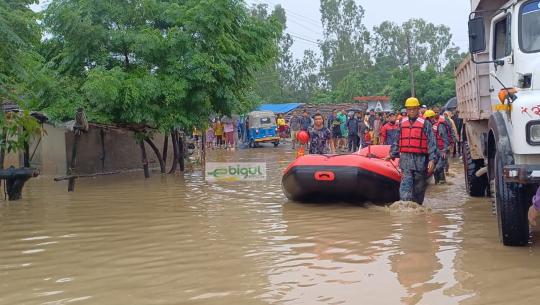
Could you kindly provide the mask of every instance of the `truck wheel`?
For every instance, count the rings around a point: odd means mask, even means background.
[[[522,184],[514,183],[505,183],[503,175],[503,163],[497,152],[495,159],[495,197],[499,231],[499,235],[501,240],[505,246],[524,246],[528,244],[529,236],[529,228],[527,214],[529,204],[527,200],[527,192]]]
[[[277,142],[273,142],[274,147],[278,147],[279,143],[279,141]]]
[[[469,144],[464,140],[462,146],[463,159],[465,176],[465,181],[467,192],[470,196],[477,197],[482,197],[486,195],[486,191],[488,184],[488,179],[486,174],[480,177],[476,177],[476,172],[484,166],[484,160],[473,160],[470,150]]]

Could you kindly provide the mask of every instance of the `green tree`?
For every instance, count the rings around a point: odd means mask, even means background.
[[[416,95],[422,103],[429,106],[438,105],[440,106],[444,104],[451,98],[455,96],[455,80],[452,74],[446,73],[441,73],[437,71],[432,67],[428,67],[425,71],[417,68],[415,71],[416,85]],[[401,69],[395,71],[389,83],[389,92],[393,105],[394,109],[398,110],[403,108],[405,100],[410,96],[410,82],[408,76],[409,74],[408,69]]]
[[[276,42],[281,32],[280,23],[273,18],[263,20],[252,16],[241,0],[117,0],[52,0],[45,13],[45,24],[51,36],[45,44],[50,48],[49,64],[59,76],[77,83],[69,88],[85,98],[79,101],[89,113],[89,117],[99,121],[126,124],[137,131],[139,140],[148,141],[153,134],[147,130],[167,131],[177,128],[189,129],[193,126],[204,127],[211,113],[228,114],[251,103],[254,74],[268,63],[276,54]],[[52,109],[63,105],[51,104]]]
[[[41,30],[37,22],[38,14],[32,11],[28,6],[38,2],[35,0],[12,0],[6,1],[2,0],[0,6],[0,102],[6,100],[21,101],[26,101],[33,98],[34,92],[33,83],[39,75],[42,59],[36,51],[39,45],[41,36]]]
[[[297,75],[299,62],[294,59],[291,49],[293,44],[292,36],[288,33],[282,32],[278,41],[279,49],[278,53],[274,60],[257,74],[257,85],[255,91],[265,102],[272,103],[285,103],[294,101],[299,99],[299,86],[300,80]],[[282,27],[283,32],[286,28],[287,19],[285,10],[280,5],[276,5],[271,13],[268,13],[269,7],[265,4],[258,4],[251,7],[253,15],[260,19],[265,20],[272,18],[278,21]]]
[[[451,42],[452,36],[448,26],[429,23],[422,19],[411,19],[400,26],[390,21],[385,21],[378,26],[374,27],[372,36],[373,42],[372,46],[373,50],[372,52],[377,64],[382,64],[392,69],[396,68],[408,62],[407,53],[407,35],[410,39],[411,51],[414,65],[421,67],[431,66],[435,67],[438,71],[442,71],[448,61],[447,52],[450,48],[455,48]]]
[[[371,63],[369,52],[370,35],[363,22],[365,12],[362,6],[356,4],[354,0],[320,0],[320,9],[324,33],[324,38],[320,46],[322,55],[322,69],[328,81],[330,88],[335,88],[339,82],[353,70],[362,70],[370,67]]]

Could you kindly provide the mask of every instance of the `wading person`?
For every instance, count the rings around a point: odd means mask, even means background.
[[[214,149],[214,140],[215,135],[214,130],[212,126],[209,126],[207,130],[206,131],[206,148],[209,149]]]
[[[339,148],[340,142],[342,138],[341,125],[341,123],[338,117],[338,113],[335,110],[332,116],[333,120],[331,126],[332,126],[331,131],[331,147],[332,153],[335,153]]]
[[[350,112],[352,113],[349,113],[349,118],[347,122],[348,136],[348,152],[356,152],[358,148],[358,131],[359,123],[357,118],[355,117],[354,112]]]
[[[380,132],[382,125],[382,116],[379,112],[375,115],[375,119],[373,123],[373,129],[372,134],[373,132],[372,139],[372,144],[375,145],[379,145],[380,143]]]
[[[286,122],[283,114],[279,114],[276,122],[278,127],[278,134],[280,138],[285,138],[286,136],[285,132],[286,130]]]
[[[456,155],[456,143],[458,143],[459,142],[458,137],[457,127],[453,119],[452,118],[453,115],[451,111],[445,111],[444,114],[444,118],[445,118],[448,125],[449,130],[450,150],[450,151],[455,158]],[[448,171],[448,166],[447,168],[447,173]]]
[[[219,119],[216,119],[216,121],[213,127],[216,141],[216,148],[222,148],[223,142],[224,129],[223,125]]]
[[[536,194],[533,198],[532,203],[533,204],[530,208],[528,212],[528,219],[531,226],[536,226],[537,224],[536,220],[540,215],[540,186],[537,190]]]
[[[400,158],[400,167],[402,171],[402,178],[400,188],[400,199],[403,201],[413,201],[419,204],[423,204],[427,183],[428,172],[432,173],[434,169],[437,156],[437,144],[433,132],[431,123],[419,117],[419,112],[420,104],[417,98],[408,98],[405,104],[407,116],[402,119],[398,133],[398,140],[392,146],[388,159]]]
[[[294,151],[297,141],[298,143],[297,136],[297,135],[301,128],[300,119],[297,115],[297,111],[293,111],[292,115],[289,121],[289,123],[291,131],[292,144],[292,148]]]
[[[437,116],[433,110],[427,110],[424,115],[425,119],[429,120],[432,124],[434,134],[436,139],[438,150],[438,156],[435,170],[434,172],[435,184],[446,184],[446,179],[445,172],[447,160],[449,153],[450,146],[449,135],[447,125],[442,122]]]
[[[380,140],[382,145],[391,145],[397,142],[397,137],[399,128],[399,124],[396,120],[396,115],[393,113],[389,113],[387,120],[389,121],[382,126],[381,131]]]
[[[419,116],[420,118],[424,118],[425,120],[425,114],[428,109],[426,105],[422,105],[422,106],[419,111]]]
[[[366,127],[364,131],[363,139],[362,144],[362,148],[365,148],[371,145],[372,145],[372,132],[370,128],[368,127]]]
[[[225,140],[225,149],[234,149],[234,125],[231,118],[227,118],[224,120],[223,129]]]
[[[339,112],[338,113],[338,117],[340,124],[341,133],[341,137],[339,141],[339,147],[341,150],[345,150],[346,148],[348,136],[348,130],[346,125],[347,119],[346,113],[345,111],[341,111]]]
[[[330,141],[331,134],[330,130],[324,126],[324,120],[321,114],[317,113],[314,117],[314,126],[309,129],[310,144],[309,145],[309,154],[323,154],[327,153],[327,146],[329,139]]]
[[[306,131],[310,128],[311,124],[311,119],[309,116],[308,112],[305,109],[302,116],[302,117],[300,120],[301,130]]]

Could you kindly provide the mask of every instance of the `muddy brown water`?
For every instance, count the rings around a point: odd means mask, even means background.
[[[347,204],[300,204],[287,201],[280,189],[281,170],[295,157],[290,148],[268,148],[210,153],[211,161],[266,161],[268,165],[268,182],[206,185],[200,173],[162,177],[156,173],[146,182],[139,173],[80,180],[74,193],[66,193],[66,183],[53,183],[51,177],[41,177],[30,182],[25,191],[23,200],[14,204],[0,201],[0,304],[336,304],[538,304],[540,287],[540,240],[526,248],[505,248],[498,243],[496,220],[487,199],[471,199],[466,196],[459,166],[454,165],[450,186],[430,186],[426,205],[433,210],[424,213],[390,212],[385,208],[355,206]]]

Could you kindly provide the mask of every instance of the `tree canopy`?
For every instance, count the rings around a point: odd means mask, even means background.
[[[277,68],[270,73],[257,76],[258,82],[256,92],[264,101],[277,103],[294,101],[310,103],[335,103],[352,102],[352,97],[364,95],[390,95],[397,109],[411,91],[408,71],[407,40],[411,45],[412,64],[417,78],[417,96],[427,104],[442,103],[454,96],[454,67],[465,57],[453,43],[449,27],[430,23],[420,19],[412,19],[400,25],[390,21],[385,21],[371,30],[367,29],[363,22],[364,16],[369,13],[353,0],[320,0],[320,6],[323,38],[318,41],[315,49],[306,51],[303,58],[294,60],[290,54],[290,50],[294,41],[285,32],[282,36],[282,56],[278,57],[272,66]],[[287,67],[280,70],[276,67]]]
[[[41,36],[41,30],[37,21],[38,15],[29,8],[29,5],[37,2],[37,0],[11,0],[9,1],[0,1],[0,44],[0,101],[8,100],[19,101],[23,101],[31,98],[32,91],[30,88],[40,68],[41,58],[37,52]]]
[[[273,18],[263,19],[252,17],[242,0],[173,0],[169,1],[145,0],[53,0],[45,12],[44,24],[50,36],[46,41],[44,49],[49,65],[62,80],[76,84],[68,87],[69,92],[79,97],[71,100],[50,100],[46,107],[54,109],[64,106],[73,109],[77,106],[84,106],[93,120],[118,123],[147,124],[163,130],[181,126],[192,126],[205,121],[212,112],[227,114],[250,103],[252,95],[253,75],[276,55],[275,41],[281,32],[280,22]]]

